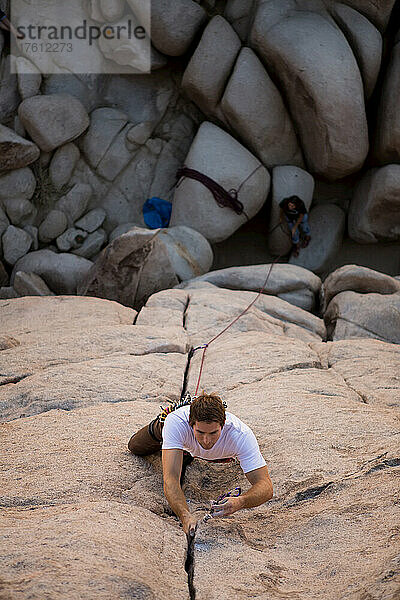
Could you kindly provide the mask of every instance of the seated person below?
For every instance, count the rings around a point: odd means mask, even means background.
[[[298,257],[300,246],[300,236],[299,229],[301,230],[304,236],[303,246],[306,247],[311,239],[310,234],[310,229],[308,221],[308,214],[304,202],[296,195],[284,198],[280,203],[280,220],[282,224],[285,218],[291,232],[293,248],[293,255]]]
[[[238,418],[225,410],[224,404],[216,394],[203,393],[167,415],[164,423],[158,417],[131,437],[128,447],[133,454],[144,456],[162,449],[162,459],[165,496],[171,508],[181,521],[185,534],[193,534],[196,528],[197,518],[191,514],[181,487],[181,479],[182,467],[195,458],[199,458],[214,462],[226,462],[237,459],[251,485],[250,489],[241,496],[228,498],[225,502],[214,507],[213,516],[229,516],[241,509],[259,506],[272,498],[273,490],[267,467],[254,434],[251,429]]]

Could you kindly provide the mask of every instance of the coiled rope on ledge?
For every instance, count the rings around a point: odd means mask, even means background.
[[[184,178],[190,178],[199,182],[209,189],[218,205],[222,208],[228,207],[234,211],[238,215],[244,214],[249,221],[249,217],[244,209],[244,205],[238,198],[238,194],[245,183],[252,177],[255,172],[264,165],[259,164],[246,178],[240,185],[238,189],[233,188],[228,191],[210,177],[194,169],[184,166],[178,170],[176,176],[177,178],[176,187],[179,187]]]

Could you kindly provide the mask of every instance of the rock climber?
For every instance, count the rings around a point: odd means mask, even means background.
[[[308,213],[304,203],[298,196],[295,195],[284,198],[280,203],[280,222],[284,224],[285,219],[290,229],[293,248],[293,255],[298,257],[300,248],[300,230],[304,236],[303,247],[307,246],[311,240],[309,223],[308,222]]]
[[[251,486],[245,494],[235,497],[229,497],[219,503],[214,503],[211,514],[215,517],[227,517],[241,509],[259,506],[272,498],[273,490],[267,467],[254,434],[250,428],[238,418],[225,410],[225,406],[218,395],[203,393],[197,397],[181,403],[162,420],[162,414],[131,437],[128,447],[133,454],[143,456],[162,450],[162,460],[164,487],[164,493],[171,508],[180,520],[186,535],[195,533],[198,518],[190,512],[181,485],[185,468],[195,457],[213,462],[227,462],[237,459]]]

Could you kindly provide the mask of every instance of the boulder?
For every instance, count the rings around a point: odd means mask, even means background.
[[[97,229],[103,224],[106,214],[104,210],[100,208],[92,210],[82,217],[82,218],[75,222],[75,226],[80,229],[82,229],[90,233],[94,232]]]
[[[10,224],[10,222],[6,214],[0,205],[0,241],[1,243],[1,238],[4,232],[8,227]]]
[[[343,210],[334,204],[318,205],[312,209],[309,216],[309,221],[311,232],[311,240],[307,248],[301,248],[299,256],[290,258],[290,263],[301,266],[318,274],[325,273],[332,264],[341,248],[345,229],[346,216]]]
[[[36,179],[31,169],[27,168],[18,169],[12,170],[2,174],[0,178],[0,200],[5,200],[15,198],[30,200],[35,192],[36,184]]]
[[[400,161],[400,119],[397,100],[400,92],[400,39],[393,47],[389,63],[387,67],[383,84],[382,93],[378,109],[374,150],[375,158],[382,164]]]
[[[0,66],[0,123],[7,122],[12,119],[16,111],[21,100],[18,90],[18,85],[17,76],[14,71],[11,59],[12,59],[11,55],[9,54],[3,57]],[[26,165],[17,165],[21,167]]]
[[[58,254],[47,249],[43,249],[37,251],[31,252],[18,260],[14,267],[11,277],[11,283],[13,283],[16,272],[21,271],[35,273],[41,277],[49,287],[52,290],[57,294],[76,294],[78,284],[87,274],[93,263],[87,259],[67,253],[60,253]]]
[[[107,241],[107,235],[105,231],[101,228],[88,234],[85,240],[79,247],[72,250],[72,253],[90,259],[98,254],[104,245]]]
[[[109,242],[113,241],[118,237],[128,232],[132,229],[136,227],[142,227],[136,223],[131,222],[133,223],[125,223],[118,226],[113,230],[112,231],[109,236]]]
[[[230,22],[242,41],[246,41],[251,24],[253,4],[253,0],[227,0],[224,12],[224,17]]]
[[[31,237],[33,241],[32,250],[37,250],[39,246],[38,232],[38,228],[32,225],[27,225],[22,228],[31,236]]]
[[[238,215],[231,208],[219,206],[208,188],[199,182],[188,178],[184,179],[175,191],[170,226],[186,225],[200,232],[211,242],[217,242],[226,239],[237,229],[260,210],[268,195],[270,183],[270,177],[266,168],[245,148],[231,136],[218,127],[205,121],[200,127],[185,162],[186,166],[205,174],[227,190],[236,189],[238,193],[238,198],[243,204],[245,213]]]
[[[349,208],[348,223],[349,236],[358,243],[376,243],[380,241],[398,241],[400,237],[400,226],[398,215],[400,204],[400,165],[393,164],[377,169],[372,169],[365,173],[356,188]]]
[[[13,128],[16,134],[24,138],[26,137],[27,133],[20,120],[17,114],[16,116],[15,114]]]
[[[22,229],[10,225],[5,232],[2,237],[3,252],[5,261],[11,265],[14,265],[22,257],[28,253],[32,245],[33,241],[30,235]]]
[[[276,166],[272,172],[272,196],[270,218],[268,234],[268,246],[271,254],[277,256],[287,254],[290,250],[292,246],[291,237],[286,223],[280,226],[280,210],[279,203],[285,198],[292,195],[298,195],[302,200],[309,211],[312,202],[314,189],[314,179],[309,173],[302,169],[294,166]]]
[[[37,213],[37,208],[29,200],[22,198],[10,198],[2,200],[6,212],[12,224],[18,226],[32,225],[35,220]]]
[[[78,148],[74,143],[70,142],[62,146],[56,150],[52,158],[49,169],[50,178],[55,189],[59,191],[69,182],[71,178],[80,156],[80,152]]]
[[[123,15],[125,11],[125,4],[124,0],[100,0],[99,5],[100,10],[106,22],[114,22],[120,19]]]
[[[79,248],[87,237],[88,233],[82,230],[75,228],[69,228],[62,234],[58,237],[56,241],[58,249],[63,252],[68,252],[69,250]]]
[[[271,168],[277,165],[291,165],[304,166],[303,160],[291,119],[284,104],[280,93],[254,52],[249,48],[242,48],[237,60],[221,101],[220,107],[227,122],[234,132],[238,134],[248,148],[254,152],[264,165]]]
[[[0,286],[6,286],[8,282],[8,275],[6,270],[2,261],[0,261]]]
[[[300,266],[276,263],[272,265],[258,265],[234,267],[209,272],[188,282],[183,283],[178,287],[183,288],[206,282],[222,288],[237,290],[259,291],[263,286],[268,275],[268,279],[263,293],[267,295],[274,295],[305,310],[311,311],[317,303],[321,289],[321,281],[319,277]]]
[[[111,108],[100,108],[92,112],[90,126],[82,141],[82,150],[85,158],[91,167],[97,170],[99,174],[111,181],[128,163],[132,157],[126,145],[125,141],[126,135],[132,125],[128,123],[128,118],[126,114],[118,110]]]
[[[363,164],[368,152],[368,132],[364,101],[363,83],[356,60],[343,34],[324,10],[322,2],[318,12],[306,11],[293,0],[289,0],[283,7],[280,2],[273,0],[258,5],[251,33],[251,45],[258,53],[286,95],[286,101],[298,132],[305,159],[310,171],[330,180],[340,179],[359,170]]]
[[[41,224],[39,228],[39,238],[41,242],[46,243],[50,242],[59,236],[67,229],[68,225],[68,221],[66,216],[63,211],[54,209],[50,211],[44,220]]]
[[[357,265],[346,265],[337,269],[328,275],[323,284],[324,311],[336,294],[345,291],[352,291],[362,293],[392,294],[400,291],[400,282],[393,277],[368,268]]]
[[[208,24],[197,47],[190,60],[182,78],[182,88],[191,100],[193,100],[206,115],[216,115],[224,122],[224,116],[218,106],[230,76],[241,46],[240,39],[227,21],[217,14]]]
[[[16,69],[18,77],[18,89],[22,100],[40,94],[40,88],[42,80],[42,75],[39,69],[28,59],[20,55],[16,60]]]
[[[0,299],[13,299],[18,297],[17,293],[12,286],[3,286],[5,287],[0,287]]]
[[[400,293],[382,295],[373,293],[361,294],[350,291],[346,291],[336,294],[329,304],[324,316],[328,334],[328,339],[338,340],[356,338],[373,338],[396,344],[400,344]]]
[[[179,226],[166,229],[161,229],[159,235],[159,239],[166,247],[167,252],[172,267],[180,281],[189,280],[209,271],[213,261],[213,252],[209,243],[206,238],[196,231],[186,226]]]
[[[28,273],[19,271],[15,274],[13,286],[16,292],[20,296],[45,296],[54,295],[52,291],[48,287],[41,277],[34,273]]]
[[[368,18],[380,31],[384,31],[386,29],[395,1],[396,0],[348,0],[348,4],[355,9]]]
[[[149,296],[157,291],[172,287],[177,284],[178,280],[169,259],[165,245],[159,238],[159,230],[150,231],[139,228],[135,228],[117,238],[102,251],[95,263],[79,287],[79,294],[104,298],[117,301],[126,306],[136,308],[141,308]]]
[[[332,12],[336,21],[340,26],[346,36],[358,62],[364,84],[366,99],[369,99],[375,87],[381,65],[382,53],[382,37],[380,33],[372,23],[360,13],[349,6],[338,2],[334,4]]]
[[[192,0],[176,0],[172,3],[167,0],[152,0],[151,7],[151,37],[152,43],[160,52],[169,56],[179,56],[185,53],[188,49],[199,29],[206,20],[206,14],[203,8]],[[128,0],[134,11],[137,1]]]
[[[75,184],[73,188],[64,196],[57,201],[55,205],[55,209],[64,212],[67,217],[68,223],[71,226],[85,213],[92,195],[92,189],[90,185],[86,184]]]
[[[40,155],[40,149],[33,143],[18,135],[12,130],[0,124],[0,171],[8,171],[25,167],[38,159]]]
[[[34,96],[23,101],[20,105],[18,111],[19,118],[31,137],[41,150],[48,152],[77,138],[86,130],[89,124],[89,118],[85,108],[77,98],[68,94],[51,94],[47,95]]]

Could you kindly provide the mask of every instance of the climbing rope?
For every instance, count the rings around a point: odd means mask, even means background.
[[[201,183],[209,189],[218,205],[223,208],[228,207],[232,209],[238,215],[244,214],[249,221],[249,217],[245,211],[243,203],[238,198],[238,194],[245,183],[253,176],[255,172],[263,166],[260,164],[247,176],[237,189],[232,188],[228,191],[210,177],[194,169],[184,166],[178,170],[176,176],[177,178],[176,187],[179,187],[185,177],[195,180]]]
[[[198,391],[204,366],[206,352],[210,344],[217,340],[221,336],[240,319],[243,315],[247,313],[249,309],[253,306],[264,291],[271,273],[273,267],[281,258],[284,255],[282,254],[275,259],[271,264],[265,280],[262,287],[255,298],[252,301],[238,316],[221,331],[208,342],[198,347],[194,348],[194,352],[200,349],[203,349],[202,357],[201,361],[199,374],[196,388],[194,396],[196,398]]]

